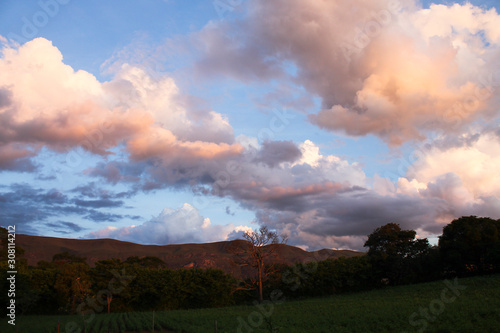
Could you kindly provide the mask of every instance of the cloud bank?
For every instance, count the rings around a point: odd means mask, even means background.
[[[2,159],[0,166],[4,169],[12,169],[20,165],[27,171],[33,170],[34,166],[29,160],[43,146],[57,152],[65,152],[78,147],[96,155],[107,156],[113,154],[112,149],[116,147],[124,147],[133,161],[142,161],[155,158],[167,164],[174,160],[184,160],[188,166],[204,160],[221,158],[239,154],[242,150],[234,141],[233,131],[224,116],[213,111],[191,113],[187,107],[188,102],[178,89],[172,78],[164,77],[155,81],[139,68],[124,65],[111,81],[101,83],[91,74],[82,70],[76,71],[63,63],[60,51],[44,38],[37,38],[17,48],[11,47],[4,43],[0,60],[0,120],[0,155]]]
[[[493,8],[488,10],[468,4],[431,5],[429,9],[422,9],[415,0],[344,1],[257,0],[249,2],[246,18],[240,21],[208,25],[198,35],[203,54],[195,67],[203,75],[227,75],[244,81],[267,80],[286,77],[322,99],[322,110],[309,116],[310,122],[324,129],[354,136],[375,135],[394,147],[409,140],[424,139],[428,132],[455,134],[477,120],[491,120],[499,115],[493,100],[493,91],[500,83],[498,64],[500,33],[500,17]],[[286,67],[291,62],[296,68],[295,74],[287,74]]]
[[[290,244],[314,248],[329,247],[361,249],[366,235],[382,224],[394,222],[415,230],[422,236],[439,233],[453,218],[471,214],[500,218],[500,151],[498,86],[500,81],[499,69],[500,17],[496,12],[468,4],[434,5],[424,10],[417,1],[373,1],[249,0],[242,18],[210,23],[189,38],[198,46],[199,58],[193,70],[203,78],[230,77],[250,85],[277,80],[321,98],[321,108],[308,115],[308,121],[322,129],[355,137],[374,134],[394,150],[412,147],[408,163],[396,175],[366,175],[363,165],[335,153],[325,154],[314,141],[260,141],[244,134],[237,137],[226,115],[198,106],[190,96],[181,92],[172,76],[153,77],[138,66],[120,64],[109,82],[100,82],[88,72],[75,70],[64,64],[61,52],[47,40],[40,37],[16,48],[4,40],[0,60],[0,171],[36,172],[42,162],[36,159],[44,149],[63,154],[80,147],[100,160],[83,172],[89,180],[129,188],[123,194],[106,195],[99,185],[81,186],[71,195],[28,187],[3,188],[0,201],[7,208],[5,216],[9,223],[22,220],[43,223],[63,212],[80,215],[95,222],[115,222],[126,215],[102,211],[121,207],[128,195],[165,188],[189,190],[208,205],[212,198],[229,198],[255,214],[255,222],[289,235]],[[194,203],[176,209],[166,208],[161,214],[135,227],[110,227],[89,233],[88,237],[110,237],[132,241],[158,244],[223,240],[244,229],[230,224],[219,225],[202,216]],[[80,229],[61,217],[52,222],[54,228]],[[19,213],[24,202],[39,207],[37,214]]]

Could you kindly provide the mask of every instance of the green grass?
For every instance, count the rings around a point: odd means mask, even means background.
[[[389,287],[384,289],[322,298],[264,304],[261,309],[255,306],[241,306],[225,308],[155,312],[155,332],[162,331],[198,333],[214,332],[214,321],[217,320],[218,333],[239,332],[321,333],[354,332],[417,332],[425,327],[425,332],[500,332],[500,275],[488,276],[460,279],[457,284],[467,287],[457,296],[451,292],[443,281],[398,287]],[[134,312],[133,313],[99,314],[87,325],[87,332],[108,332],[107,327],[115,327],[109,332],[152,332],[152,312]],[[17,318],[17,332],[37,333],[57,332],[57,316],[27,316]],[[84,332],[81,316],[61,316],[60,332]],[[0,325],[0,332],[16,332],[4,319]],[[82,330],[69,331],[64,328],[71,321],[80,326]],[[431,317],[426,318],[421,309],[426,309]],[[441,301],[443,294],[447,302]]]

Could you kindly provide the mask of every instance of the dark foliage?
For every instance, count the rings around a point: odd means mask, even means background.
[[[500,220],[496,220],[489,218],[480,218],[473,215],[468,217],[462,217],[453,221],[443,229],[443,233],[439,240],[439,247],[445,266],[447,272],[460,275],[495,272],[500,271]]]
[[[23,251],[18,249],[19,267],[16,279],[16,298],[19,314],[29,314],[80,313],[87,317],[97,313],[133,311],[185,309],[226,306],[253,302],[257,296],[254,290],[239,288],[254,280],[238,281],[231,276],[218,269],[168,269],[163,261],[154,257],[131,257],[124,261],[113,259],[97,261],[94,268],[89,267],[85,259],[67,252],[55,255],[52,262],[41,262],[35,267],[28,267],[22,257]],[[269,299],[273,293],[282,295],[282,299],[316,297],[383,287],[388,284],[408,284],[435,280],[455,275],[488,274],[500,271],[500,220],[470,216],[457,219],[444,227],[438,246],[429,246],[427,239],[415,239],[416,232],[412,230],[402,230],[398,224],[390,223],[376,229],[369,235],[365,245],[368,249],[367,255],[346,258],[310,261],[289,266],[255,260],[263,272],[268,272],[262,292],[264,299]],[[2,238],[0,253],[5,267],[6,229],[1,229],[0,234]],[[257,246],[253,251],[241,251],[247,258],[253,253],[259,258],[263,257],[264,247]],[[7,289],[6,268],[0,272],[0,288]],[[6,291],[0,295],[0,305],[4,308],[8,301]]]

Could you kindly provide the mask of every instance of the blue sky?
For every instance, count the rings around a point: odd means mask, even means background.
[[[361,249],[365,238],[374,228],[393,221],[418,232],[419,237],[436,237],[448,222],[465,214],[500,218],[500,137],[498,117],[500,18],[496,1],[440,2],[391,1],[387,0],[319,3],[312,1],[257,0],[241,1],[93,1],[45,0],[39,1],[3,1],[0,5],[0,181],[0,226],[16,224],[18,232],[47,236],[83,238],[107,237],[151,244],[218,241],[237,237],[243,232],[263,224],[289,236],[290,244],[312,249],[327,247]]]

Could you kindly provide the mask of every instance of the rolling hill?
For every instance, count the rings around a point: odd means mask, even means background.
[[[235,245],[242,240],[195,244],[155,245],[144,245],[110,239],[71,239],[25,235],[17,234],[16,239],[16,245],[22,247],[25,251],[24,256],[27,260],[29,265],[36,265],[40,260],[51,261],[55,254],[65,252],[86,258],[89,265],[93,266],[96,261],[111,258],[118,258],[124,260],[131,256],[145,257],[150,256],[158,257],[165,262],[168,268],[176,269],[181,268],[219,268],[238,277],[245,275],[241,268],[233,263],[234,255],[229,251],[230,247]],[[348,250],[336,250],[326,249],[309,252],[290,245],[280,245],[278,249],[272,256],[272,262],[288,264],[333,258],[356,256],[364,253]]]

